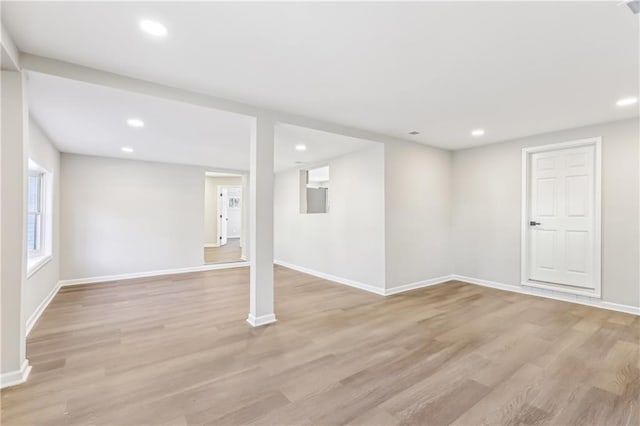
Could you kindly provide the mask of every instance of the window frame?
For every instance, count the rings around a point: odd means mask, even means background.
[[[331,193],[330,188],[330,181],[331,183],[330,172],[331,164],[327,163],[320,163],[315,165],[299,169],[299,213],[302,214],[318,215],[329,214],[331,209],[330,206]],[[308,208],[308,189],[313,189],[315,188],[322,188],[326,189],[325,197],[325,211],[310,212]],[[318,186],[310,185],[309,175],[312,170],[327,168],[329,173],[329,179],[325,182],[328,186]]]
[[[52,172],[44,168],[29,158],[26,191],[26,215],[25,233],[24,237],[25,241],[27,258],[27,279],[51,260],[52,260],[53,236],[52,228],[53,224],[53,211],[52,188],[53,176]],[[36,210],[31,210],[28,202],[29,192],[29,179],[33,177],[37,177],[39,187],[38,200],[38,205]],[[35,215],[37,223],[35,240],[36,248],[31,250],[28,236],[29,232],[28,225],[30,215]]]

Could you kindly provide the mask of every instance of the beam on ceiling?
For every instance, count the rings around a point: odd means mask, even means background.
[[[1,58],[1,66],[2,70],[17,71],[20,69],[20,64],[19,60],[20,56],[19,51],[16,46],[12,38],[6,29],[4,25],[0,21],[1,30],[0,39],[0,43],[2,47]]]
[[[417,143],[413,141],[394,137],[299,115],[262,108],[252,105],[147,81],[45,57],[22,53],[20,57],[21,66],[25,70],[56,76],[117,89],[200,106],[254,117],[265,116],[275,121],[370,141],[382,143],[406,142]]]

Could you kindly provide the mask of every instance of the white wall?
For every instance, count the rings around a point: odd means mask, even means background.
[[[483,147],[453,152],[453,189],[454,203],[452,233],[454,248],[454,270],[456,274],[517,286],[520,282],[521,180],[521,151],[523,147],[548,144],[598,136],[602,136],[602,238],[602,300],[640,307],[639,234],[639,119],[633,119],[551,133]]]
[[[330,167],[329,214],[300,214],[299,169],[276,174],[274,193],[274,231],[275,259],[316,271],[355,281],[383,289],[385,273],[384,230],[384,145],[376,144],[371,147],[338,158],[328,162]]]
[[[24,290],[24,320],[28,319],[56,286],[59,279],[60,249],[60,219],[59,215],[60,187],[60,153],[31,117],[30,121],[28,155],[40,166],[50,172],[53,180],[52,185],[52,260],[39,269],[27,278]]]
[[[386,288],[391,288],[451,274],[452,268],[450,253],[451,183],[451,152],[411,142],[385,144],[385,212],[386,270]]]
[[[60,209],[61,225],[61,279],[75,279],[109,275],[199,266],[203,265],[204,205],[204,169],[196,167],[68,154],[61,154],[61,205]]]
[[[218,214],[217,212],[218,198],[217,186],[222,185],[229,185],[242,187],[242,177],[216,177],[206,176],[205,181],[205,185],[204,218],[205,222],[204,227],[204,245],[217,245],[218,243],[217,229],[218,225]],[[244,207],[244,196],[242,196],[241,203]]]

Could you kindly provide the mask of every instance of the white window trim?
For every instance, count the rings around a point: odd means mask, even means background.
[[[329,214],[331,210],[331,201],[332,191],[328,191],[326,202],[326,211],[321,213],[308,213],[307,208],[307,188],[309,188],[309,172],[312,170],[325,167],[331,168],[331,164],[322,162],[314,165],[309,165],[299,169],[299,214],[322,215]],[[330,186],[331,179],[329,175],[329,184]]]
[[[53,241],[52,225],[53,219],[53,202],[52,198],[53,182],[53,173],[29,159],[29,174],[42,174],[41,189],[40,226],[39,245],[39,249],[34,251],[27,249],[27,279],[53,259],[52,249]]]
[[[47,255],[32,256],[28,259],[27,266],[27,278],[29,278],[48,263],[53,259],[52,254]]]

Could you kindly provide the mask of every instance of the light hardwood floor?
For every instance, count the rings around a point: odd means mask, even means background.
[[[639,425],[640,362],[639,357],[640,317],[454,282],[387,297],[378,296],[278,267],[276,271],[276,324],[254,329],[244,322],[248,311],[248,269],[241,268],[61,289],[29,337],[27,350],[33,369],[28,383],[2,391],[2,424],[110,424],[114,425],[171,424],[262,424],[266,425],[335,424],[387,425],[398,424],[538,424]]]
[[[239,243],[239,238],[232,239],[228,239],[228,243],[220,247],[204,247],[204,258],[206,264],[236,262],[242,261],[241,257],[242,255],[242,250]]]

